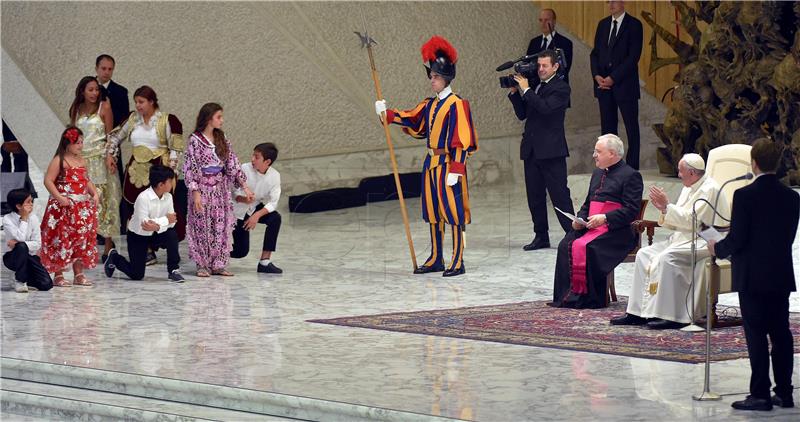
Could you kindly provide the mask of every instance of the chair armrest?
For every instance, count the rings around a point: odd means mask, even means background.
[[[660,226],[658,222],[650,220],[637,220],[632,223],[632,226],[636,232],[640,235],[646,231],[648,239],[648,245],[652,245],[655,229]]]

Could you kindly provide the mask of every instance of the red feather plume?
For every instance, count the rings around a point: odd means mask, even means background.
[[[446,39],[440,36],[434,36],[424,44],[421,48],[422,57],[424,62],[434,61],[438,57],[436,52],[441,52],[451,63],[455,64],[457,60],[457,51]]]

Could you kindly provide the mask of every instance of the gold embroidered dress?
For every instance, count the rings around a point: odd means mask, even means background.
[[[100,202],[97,215],[98,223],[97,233],[103,237],[111,237],[120,235],[120,226],[119,207],[121,195],[120,183],[115,173],[110,173],[105,164],[106,150],[106,139],[105,126],[98,112],[88,115],[81,115],[76,119],[75,124],[84,134],[84,143],[81,156],[85,159],[88,178],[96,187]]]

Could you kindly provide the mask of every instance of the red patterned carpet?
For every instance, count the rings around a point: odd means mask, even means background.
[[[439,310],[372,315],[313,320],[309,322],[392,331],[479,340],[513,344],[592,352],[689,363],[699,363],[705,361],[705,332],[692,333],[675,330],[651,330],[636,326],[611,326],[608,319],[622,314],[626,307],[626,298],[620,298],[620,302],[615,302],[607,309],[587,310],[562,309],[547,307],[545,301],[528,302]],[[746,358],[747,352],[744,334],[740,326],[712,330],[712,360],[717,361]],[[795,341],[796,352],[800,352],[800,314],[792,313],[789,318]]]

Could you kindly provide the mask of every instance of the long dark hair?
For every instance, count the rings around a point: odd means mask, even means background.
[[[99,93],[97,101],[97,107],[94,111],[99,110],[100,104],[105,100],[106,96],[104,88],[100,84],[96,77],[92,76],[85,76],[80,81],[75,91],[75,97],[69,109],[69,114],[71,122],[74,125],[76,121],[80,107],[86,100],[84,94],[84,92],[89,83],[94,82],[98,85]]]
[[[223,110],[222,106],[216,103],[206,103],[201,108],[198,114],[195,132],[203,132],[215,113]],[[222,162],[226,161],[229,153],[224,133],[221,129],[215,129],[213,131],[213,141],[216,153]]]
[[[60,175],[63,171],[63,167],[64,157],[67,151],[68,146],[73,142],[70,138],[75,136],[71,132],[76,132],[81,137],[83,136],[83,132],[78,128],[72,125],[68,125],[62,133],[56,152],[54,157],[59,157],[60,168],[59,173]]]

